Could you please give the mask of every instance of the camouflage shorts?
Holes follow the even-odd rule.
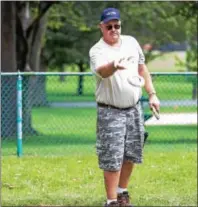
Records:
[[[120,170],[123,160],[128,160],[134,163],[142,163],[142,155],[144,139],[144,124],[142,114],[141,105],[137,103],[137,105],[129,109],[125,110],[98,106],[97,111],[97,138],[96,147],[99,163],[99,167],[104,170],[109,171],[116,171]]]

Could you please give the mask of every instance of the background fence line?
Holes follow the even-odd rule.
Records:
[[[89,72],[83,73],[69,72],[53,72],[37,73],[18,72],[14,73],[1,73],[2,82],[1,101],[2,99],[1,110],[2,112],[1,117],[2,149],[3,155],[11,155],[16,152],[16,145],[17,129],[17,86],[16,82],[19,75],[23,77],[22,86],[22,108],[23,120],[22,124],[23,132],[23,149],[26,155],[36,154],[45,156],[51,154],[57,155],[66,153],[65,148],[69,151],[81,144],[81,147],[89,145],[89,149],[93,149],[95,141],[96,105],[94,96],[95,90],[95,83],[93,74]],[[145,117],[145,127],[149,134],[149,139],[152,143],[152,138],[156,136],[167,137],[174,142],[179,140],[184,143],[188,143],[196,137],[195,130],[196,125],[197,95],[197,77],[195,72],[175,73],[168,73],[155,72],[151,73],[155,87],[161,102],[161,117],[160,121],[155,120],[151,113],[148,104],[148,97],[144,90],[143,94],[142,103]],[[187,121],[188,117],[192,118],[191,122]],[[19,155],[19,148],[16,153]],[[53,148],[53,152],[49,149]]]
[[[18,74],[30,76],[33,75],[35,75],[40,76],[38,75],[50,76],[50,75],[54,76],[59,75],[76,76],[83,76],[85,75],[90,76],[88,75],[92,76],[94,74],[91,72],[1,72],[1,76],[7,76],[20,75]],[[151,75],[166,75],[164,76],[171,75],[197,75],[197,72],[150,72]]]

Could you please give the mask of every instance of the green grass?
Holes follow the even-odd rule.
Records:
[[[105,201],[105,195],[102,172],[98,167],[95,147],[96,109],[92,109],[76,108],[34,108],[32,112],[32,117],[33,127],[39,132],[39,136],[27,136],[24,130],[23,151],[23,155],[20,159],[16,157],[16,140],[7,139],[2,141],[1,192],[1,205],[6,206],[53,206],[57,205],[64,206],[103,206]],[[146,130],[149,132],[149,136],[148,141],[145,146],[144,159],[144,163],[135,168],[129,187],[133,203],[137,206],[197,206],[197,126],[193,125],[181,126],[176,125],[174,126],[147,126]],[[48,77],[46,87],[49,101],[94,101],[94,89],[95,85],[92,77],[85,77],[84,92],[83,96],[77,96],[77,77],[67,77],[65,82],[60,82],[57,77]],[[183,99],[191,99],[192,85],[188,80],[182,77],[168,77],[155,77],[154,80],[160,99],[166,100]],[[168,55],[159,58],[154,64],[156,65],[148,68],[152,71],[176,71],[171,62],[167,63],[173,56]],[[196,112],[196,107],[190,107],[172,106],[165,108],[161,108],[161,113],[174,112]]]
[[[24,147],[24,154],[27,155],[43,156],[46,155],[65,155],[75,152],[82,154],[83,149],[86,149],[86,151],[93,153],[94,149],[95,138],[96,124],[96,108],[34,108],[32,112],[32,116],[33,128],[40,134],[37,136],[28,136],[26,130],[24,129],[23,143]],[[176,140],[182,144],[181,140],[185,140],[185,138],[191,139],[196,137],[196,126],[179,126],[160,126],[159,127],[147,126],[147,130],[148,130],[153,141],[159,137],[160,137],[160,142],[164,138],[172,140]],[[8,139],[2,142],[3,147],[2,152],[4,156],[11,155],[15,154],[16,150],[16,142]],[[160,145],[164,143],[162,141],[160,144]]]
[[[104,194],[102,172],[98,169],[96,156],[78,156],[74,155],[62,157],[26,157],[19,159],[12,157],[2,159],[2,205],[11,205],[15,206],[22,205],[51,205],[74,206],[102,206],[105,198]],[[196,198],[197,194],[196,178],[197,174],[196,169],[196,151],[192,152],[181,150],[168,151],[164,150],[155,152],[152,148],[146,147],[145,152],[145,161],[143,165],[137,167],[134,172],[129,189],[132,193],[133,197],[133,201],[136,205],[147,206],[178,206],[180,205],[195,206],[197,201]]]
[[[67,206],[103,206],[105,199],[105,194],[102,173],[98,168],[96,155],[87,155],[87,151],[84,151],[84,155],[79,155],[74,153],[70,155],[57,157],[27,157],[20,158],[12,157],[2,157],[2,205],[16,206],[25,205],[45,205],[52,206],[56,205]],[[129,189],[133,198],[133,203],[137,206],[196,206],[197,202],[197,165],[196,147],[195,147],[178,148],[176,144],[174,149],[170,150],[168,145],[160,150],[156,150],[156,146],[150,147],[149,145],[145,147],[145,155],[144,164],[136,167],[130,182]]]
[[[16,157],[16,140],[2,140],[2,206],[22,206],[26,205],[39,206],[45,205],[52,206],[58,205],[63,206],[103,206],[105,199],[102,171],[98,169],[97,158],[95,152],[95,136],[96,110],[80,108],[73,109],[57,108],[34,108],[32,120],[34,128],[41,134],[38,136],[25,136],[23,143],[23,155],[20,159]],[[144,160],[144,164],[136,167],[130,182],[129,189],[133,199],[133,203],[137,206],[196,206],[197,202],[197,129],[196,125],[176,126],[146,126],[149,133],[148,141],[145,146]]]
[[[60,82],[59,77],[57,76],[51,77],[51,76],[47,78],[47,84],[46,89],[47,93],[48,101],[58,102],[89,101],[95,101],[94,93],[95,89],[95,84],[94,77],[90,76],[84,77],[83,91],[83,95],[78,95],[77,91],[78,81],[78,77],[72,76],[68,76],[64,82]],[[166,76],[156,76],[153,78],[153,82],[158,93],[159,98],[162,100],[183,100],[187,99],[191,100],[192,96],[192,92],[193,86],[192,81],[190,81],[187,77],[180,75],[182,76],[174,76],[168,75]],[[196,80],[196,76],[192,76],[195,78]]]
[[[83,95],[79,96],[77,91],[78,89],[78,76],[69,76],[65,77],[65,81],[60,83],[59,76],[54,77],[47,77],[47,83],[46,88],[49,101],[62,102],[67,101],[65,102],[80,101],[94,101],[95,81],[93,76],[88,76],[84,77],[83,91]],[[166,76],[160,76],[154,78],[154,84],[158,93],[159,97],[163,100],[186,99],[191,99],[192,95],[192,84],[190,80],[182,75],[180,76],[172,76],[168,75]],[[183,61],[185,57],[185,52],[168,52],[148,63],[148,67],[151,72],[172,72],[185,71],[185,68],[177,68],[175,65],[175,56],[179,56]]]
[[[68,101],[66,102],[79,101],[93,101],[95,100],[94,93],[95,86],[94,77],[92,76],[85,76],[84,78],[83,91],[84,92],[83,95],[78,95],[78,77],[76,76],[71,76],[65,77],[65,81],[61,83],[58,76],[54,76],[52,77],[48,77],[47,79],[46,92],[47,90],[48,100],[51,101],[57,102],[61,102]]]
[[[193,86],[192,81],[188,80],[190,79],[190,75],[189,77],[179,76],[172,76],[171,75],[164,77],[160,76],[156,76],[153,78],[153,82],[154,84],[159,97],[162,100],[183,100],[187,99],[191,100],[192,98],[192,92]],[[196,80],[196,76],[193,76],[194,80]]]

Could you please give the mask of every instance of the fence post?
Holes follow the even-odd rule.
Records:
[[[20,72],[18,72],[17,83],[17,156],[20,157],[22,156],[22,75],[21,77]]]

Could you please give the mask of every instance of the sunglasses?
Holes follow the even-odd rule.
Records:
[[[121,25],[120,24],[116,24],[114,25],[107,25],[106,28],[108,30],[112,30],[112,28],[116,29],[116,30],[120,29]]]

